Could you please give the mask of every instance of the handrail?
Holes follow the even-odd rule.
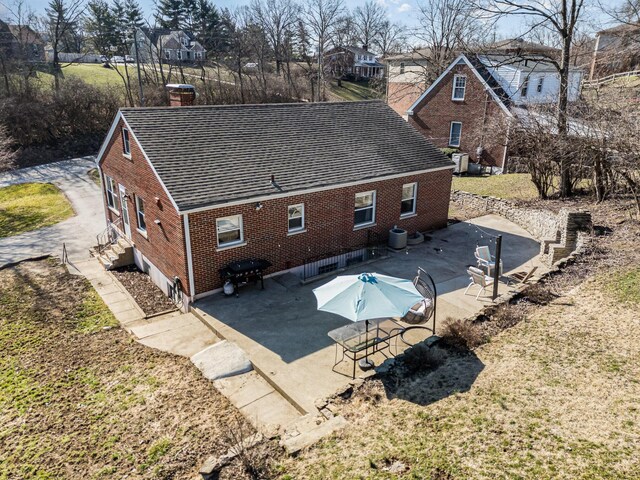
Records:
[[[97,244],[97,250],[98,254],[102,254],[108,247],[116,242],[120,236],[120,234],[117,229],[119,228],[121,229],[123,225],[121,216],[114,222],[109,222],[105,230],[96,236]]]

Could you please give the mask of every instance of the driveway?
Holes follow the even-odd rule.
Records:
[[[291,273],[265,280],[265,291],[251,285],[241,289],[239,297],[224,298],[220,293],[198,301],[195,305],[194,313],[204,319],[222,337],[235,343],[247,353],[255,368],[296,405],[306,412],[313,412],[316,399],[330,395],[350,381],[350,377],[332,372],[336,348],[326,333],[349,322],[340,316],[318,311],[312,289],[331,280],[332,276],[303,286]],[[447,317],[464,318],[474,314],[491,301],[488,296],[475,300],[476,289],[464,295],[468,280],[465,267],[475,263],[474,253],[476,245],[490,245],[493,251],[492,236],[501,234],[503,238],[503,259],[505,272],[527,270],[536,264],[540,272],[545,270],[538,260],[539,244],[525,230],[499,216],[489,215],[466,222],[459,223],[433,233],[425,243],[411,248],[406,252],[392,253],[389,258],[350,269],[346,274],[355,274],[368,271],[409,279],[414,277],[419,266],[425,268],[434,278],[438,291],[437,326]],[[339,366],[341,373],[351,374],[351,363],[344,362]],[[508,291],[510,287],[500,284],[500,293]]]
[[[95,168],[95,157],[86,157],[17,170],[0,174],[0,187],[29,182],[53,183],[61,189],[70,201],[76,215],[55,225],[15,236],[0,239],[0,266],[30,258],[48,254],[61,255],[63,243],[66,245],[69,258],[72,263],[89,259],[89,248],[96,244],[96,235],[105,229],[105,221],[101,190],[87,174],[90,169]]]

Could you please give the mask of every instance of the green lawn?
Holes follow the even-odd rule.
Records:
[[[55,224],[70,217],[74,214],[72,206],[61,191],[55,185],[42,183],[27,183],[0,188],[0,238],[7,237]]]
[[[382,98],[380,94],[368,86],[367,82],[354,82],[342,81],[342,87],[338,86],[337,82],[331,82],[330,88],[332,93],[347,101],[356,101],[376,99]]]
[[[460,190],[480,195],[486,195],[506,199],[530,200],[538,197],[537,191],[528,174],[505,174],[501,175],[474,177],[454,177],[452,189]]]

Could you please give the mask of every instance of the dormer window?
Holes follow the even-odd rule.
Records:
[[[453,85],[452,100],[459,101],[463,101],[465,97],[466,85],[466,75],[454,75]]]
[[[123,151],[124,155],[130,155],[130,142],[128,129],[124,128],[122,130],[123,147]]]

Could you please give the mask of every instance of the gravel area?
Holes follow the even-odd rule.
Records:
[[[134,265],[118,269],[111,271],[126,289],[146,315],[152,315],[176,308],[172,302],[151,280],[149,276],[141,271]]]

